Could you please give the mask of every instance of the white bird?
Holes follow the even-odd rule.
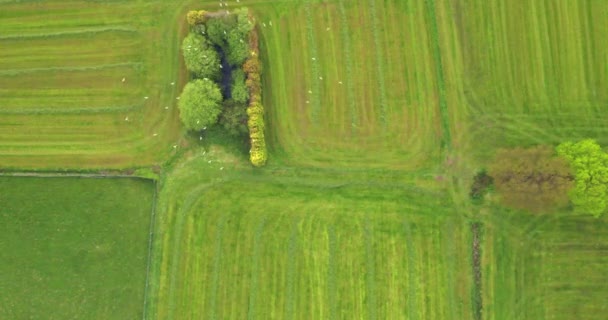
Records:
[[[339,81],[339,84],[342,85],[343,84],[342,81]]]
[[[269,25],[272,26],[272,21],[269,21]]]
[[[125,117],[125,121],[129,121],[129,117],[127,117],[129,116]]]
[[[263,23],[263,27],[266,27],[266,25],[267,24]]]
[[[177,149],[177,145],[173,145],[174,150],[176,147]]]
[[[153,136],[155,137],[159,134],[156,133],[154,133]]]
[[[199,140],[202,140],[204,138],[201,136],[200,135]]]
[[[310,90],[307,92],[310,94],[312,94],[312,91]]]
[[[241,2],[239,1],[241,0],[236,0],[237,3]]]
[[[222,32],[226,35],[227,34],[225,30]]]
[[[170,108],[167,106],[166,105],[165,110],[168,110]]]
[[[147,100],[147,99],[150,97],[146,96],[143,98]]]
[[[208,163],[211,163],[211,160],[209,160]]]
[[[223,3],[220,2],[220,7],[223,7]]]
[[[311,60],[316,61],[316,58],[314,57],[311,58],[313,59]]]
[[[181,97],[176,97],[176,100],[179,100],[180,98]]]
[[[224,168],[225,167],[221,167],[220,170],[223,170]]]
[[[318,78],[321,80],[323,80],[323,77],[321,76]]]
[[[170,84],[171,86],[175,85],[175,82],[171,82]]]
[[[200,122],[200,120],[196,120],[198,121],[195,123],[199,124]]]
[[[309,101],[307,99],[306,104],[309,104]]]
[[[223,66],[221,64],[219,65],[220,69],[223,69]]]
[[[122,80],[122,82],[125,82],[126,80],[127,79],[123,77]]]
[[[329,31],[330,29],[330,27],[327,27],[326,30]]]
[[[203,130],[206,130],[207,129],[206,125],[204,128],[203,126]]]

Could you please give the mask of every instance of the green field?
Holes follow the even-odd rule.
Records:
[[[0,177],[0,256],[0,319],[137,319],[142,317],[147,268],[149,240],[150,220],[155,191],[154,184],[147,180],[129,179],[35,178],[31,177]]]
[[[10,1],[0,4],[0,113],[0,167],[20,169],[60,169],[121,168],[157,164],[173,151],[171,144],[178,140],[177,111],[175,98],[184,79],[178,68],[179,9],[173,5],[171,10],[165,10],[167,6],[160,3],[145,5],[132,2],[115,2],[111,3],[46,1],[41,9],[38,2],[17,3]],[[160,41],[161,35],[169,35]]]
[[[230,157],[212,151],[179,165],[166,181],[159,203],[160,235],[155,244],[163,249],[155,255],[154,279],[161,279],[151,287],[159,289],[159,295],[150,306],[155,319],[353,319],[420,318],[424,319],[471,318],[470,258],[468,224],[456,214],[442,192],[431,192],[407,183],[396,188],[387,183],[390,178],[366,183],[345,183],[345,177],[334,179],[328,178],[328,172],[308,170],[293,172],[278,169],[262,175]]]
[[[158,201],[152,200],[152,185],[140,181],[0,178],[0,203],[10,203],[7,210],[27,209],[29,219],[50,224],[18,225],[10,216],[0,227],[13,231],[0,233],[1,260],[16,259],[0,268],[0,303],[0,318],[38,317],[48,313],[57,318],[139,318],[158,319],[603,319],[606,312],[606,217],[596,220],[565,210],[540,216],[504,209],[491,197],[481,205],[470,202],[469,191],[473,175],[489,164],[497,148],[549,144],[591,137],[607,147],[608,57],[608,4],[603,1],[562,1],[310,0],[230,0],[230,10],[246,4],[257,18],[264,69],[262,78],[269,160],[266,168],[253,170],[247,161],[248,146],[215,130],[187,137],[179,123],[175,100],[188,78],[178,49],[187,29],[184,17],[188,9],[223,10],[215,0],[133,1],[0,1],[0,170],[98,170],[156,166],[161,169]],[[149,215],[152,203],[157,207],[149,285],[145,287]],[[480,223],[480,288],[475,283],[472,223]],[[57,241],[14,240],[25,227],[39,228]],[[112,261],[102,249],[114,243],[124,245]],[[68,259],[72,274],[59,273],[55,259]],[[79,243],[79,233],[66,233],[68,228],[96,233]],[[100,220],[85,220],[81,208],[91,208]],[[106,210],[126,213],[115,219],[99,218]],[[45,251],[22,255],[23,250],[44,245]],[[39,265],[43,268],[30,274],[22,265]],[[132,241],[115,241],[123,231]],[[56,301],[79,301],[78,308]],[[83,256],[88,265],[73,261]]]

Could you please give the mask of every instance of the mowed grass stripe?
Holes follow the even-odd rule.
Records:
[[[351,123],[350,124],[351,132],[355,133],[359,125],[359,121],[357,111],[357,102],[355,98],[355,94],[353,66],[353,60],[351,51],[352,45],[350,35],[350,27],[348,23],[344,0],[339,0],[338,2],[340,18],[340,27],[341,47],[347,49],[343,51],[346,65],[345,69],[346,73],[338,79],[343,83],[341,84],[346,86],[347,103],[348,103]]]
[[[70,67],[82,67],[120,63],[127,61],[136,61],[141,59],[141,53],[142,39],[133,33],[113,32],[98,33],[90,38],[83,40],[80,34],[58,38],[49,38],[20,40],[0,40],[0,46],[8,49],[0,51],[0,69],[19,69]]]

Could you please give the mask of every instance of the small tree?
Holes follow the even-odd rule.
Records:
[[[559,155],[568,161],[575,173],[575,187],[570,193],[570,198],[577,211],[589,213],[598,218],[606,209],[608,193],[608,155],[601,148],[595,140],[587,139],[577,143],[567,142],[560,144],[556,149]]]
[[[180,118],[188,130],[200,130],[207,126],[217,123],[220,114],[222,110],[221,106],[222,96],[219,87],[213,81],[207,80],[195,80],[187,83],[180,97],[178,106],[180,111]]]
[[[231,94],[232,98],[235,102],[243,104],[247,102],[249,98],[249,94],[248,89],[245,83],[245,76],[244,72],[240,69],[235,69],[232,73],[232,77]]]
[[[494,162],[489,168],[488,173],[493,179],[496,191],[500,194],[504,204],[511,207],[537,212],[547,211],[568,204],[568,191],[572,188],[573,176],[567,163],[564,159],[556,156],[553,148],[546,146],[537,146],[529,149],[520,148],[508,149],[501,149],[496,154]]]
[[[230,134],[234,136],[238,136],[243,135],[248,133],[247,120],[246,105],[242,103],[238,103],[231,99],[224,101],[223,106],[223,111],[220,117],[220,123],[224,129],[226,129]]]
[[[184,61],[188,70],[193,73],[196,77],[201,78],[218,79],[220,74],[220,62],[219,55],[202,35],[196,34],[191,32],[184,40],[182,44],[182,50],[184,58]]]

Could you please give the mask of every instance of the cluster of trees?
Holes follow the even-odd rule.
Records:
[[[604,152],[596,141],[589,139],[576,142],[564,142],[556,148],[548,146],[537,146],[526,149],[522,148],[502,149],[497,151],[495,159],[488,169],[487,174],[483,172],[475,177],[471,190],[471,198],[476,199],[483,195],[489,188],[494,188],[499,194],[504,205],[511,207],[536,212],[548,211],[571,204],[575,211],[589,214],[598,217],[605,212],[608,206],[608,153]]]
[[[261,66],[259,58],[258,38],[248,8],[235,9],[232,14],[224,13],[210,13],[203,11],[192,11],[187,14],[187,20],[190,26],[190,32],[181,44],[185,64],[194,79],[185,86],[179,100],[180,118],[188,130],[201,130],[208,126],[218,123],[232,135],[241,136],[249,134],[251,145],[250,159],[253,165],[260,166],[265,164],[267,157],[264,135],[264,110],[261,104]]]

